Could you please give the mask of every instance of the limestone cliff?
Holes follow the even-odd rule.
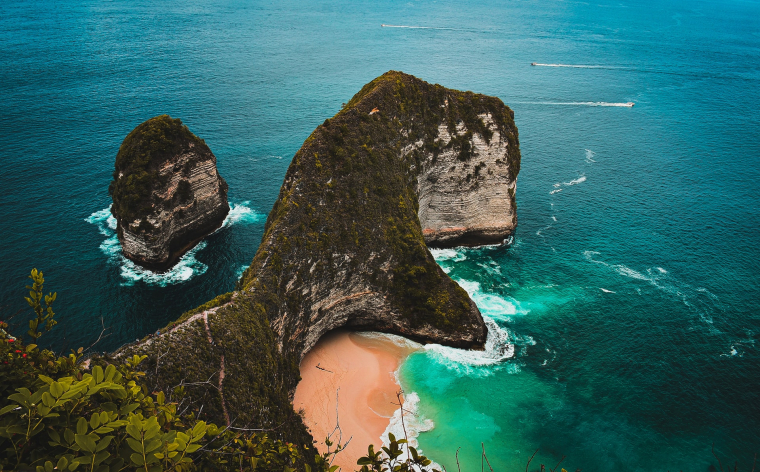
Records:
[[[117,155],[113,180],[109,189],[113,199],[112,212],[118,223],[117,232],[125,256],[143,266],[153,270],[166,270],[176,263],[179,258],[206,236],[220,227],[229,211],[227,199],[227,184],[217,171],[215,157],[203,140],[194,135],[177,119],[172,119],[167,115],[161,115],[138,125],[124,140]]]
[[[232,294],[226,294],[186,314],[158,336],[120,352],[149,354],[149,374],[159,387],[166,388],[185,382],[194,382],[194,394],[204,402],[206,414],[251,427],[266,428],[282,424],[293,425],[295,436],[303,433],[302,423],[294,419],[288,396],[298,381],[298,362],[325,332],[340,327],[391,332],[420,341],[474,349],[483,348],[487,331],[479,311],[467,294],[439,268],[425,244],[490,243],[509,237],[515,226],[514,188],[520,161],[519,145],[512,112],[497,98],[443,88],[399,72],[389,72],[366,85],[337,115],[318,127],[292,159],[278,198],[269,215],[260,248]]]

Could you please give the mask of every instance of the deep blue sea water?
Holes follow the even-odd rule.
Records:
[[[745,1],[619,1],[596,3],[561,1],[311,1],[6,1],[0,3],[0,316],[7,319],[23,307],[25,276],[33,266],[44,270],[48,287],[58,292],[59,327],[48,337],[59,348],[91,345],[105,324],[111,334],[96,349],[107,350],[146,334],[218,294],[229,291],[254,254],[289,161],[309,133],[371,79],[393,68],[450,87],[496,95],[515,110],[523,158],[517,193],[519,226],[512,246],[435,252],[440,264],[469,291],[491,324],[492,348],[481,356],[433,347],[411,356],[399,371],[403,388],[419,396],[420,448],[448,470],[456,470],[455,451],[468,471],[479,466],[482,441],[494,470],[521,470],[536,447],[541,449],[530,466],[562,464],[567,470],[710,470],[712,442],[720,456],[750,470],[753,454],[760,451],[760,281],[760,196],[760,3]],[[234,216],[168,274],[157,276],[137,269],[121,259],[108,218],[108,185],[119,143],[138,123],[163,112],[179,118],[208,143],[229,186]],[[381,28],[382,23],[425,28]],[[602,106],[633,101],[634,107]],[[12,320],[20,324],[28,314],[24,311]]]

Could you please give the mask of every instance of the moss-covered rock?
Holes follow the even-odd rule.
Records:
[[[184,382],[209,415],[219,421],[230,421],[239,427],[270,428],[276,434],[304,444],[311,440],[289,400],[299,378],[298,366],[302,356],[327,331],[342,326],[395,333],[424,342],[434,342],[462,348],[482,348],[487,334],[480,312],[464,290],[439,268],[425,244],[458,241],[470,244],[501,241],[515,229],[514,188],[520,160],[518,139],[512,112],[498,98],[451,90],[393,70],[369,83],[334,117],[327,120],[310,135],[291,162],[278,199],[269,215],[260,248],[232,294],[226,294],[188,313],[155,336],[121,350],[117,356],[132,352],[150,355],[148,373],[158,389],[166,389]]]
[[[221,226],[229,210],[227,199],[227,184],[217,172],[215,157],[203,140],[194,135],[179,119],[173,119],[167,115],[160,115],[140,124],[123,141],[116,158],[115,169],[109,191],[113,199],[111,210],[118,222],[117,231],[125,256],[150,269],[164,270],[174,265],[181,256],[201,239]]]

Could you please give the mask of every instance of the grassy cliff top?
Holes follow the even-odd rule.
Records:
[[[119,218],[131,220],[150,209],[149,199],[151,190],[157,181],[159,168],[161,164],[187,150],[191,144],[199,147],[201,153],[211,153],[204,141],[195,135],[178,119],[173,119],[168,115],[161,115],[143,122],[127,135],[121,145],[116,158],[115,169],[109,191],[113,199],[112,213]]]

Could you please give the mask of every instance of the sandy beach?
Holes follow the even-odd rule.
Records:
[[[303,409],[305,422],[318,442],[317,446],[321,453],[327,450],[323,440],[335,429],[337,413],[344,442],[352,438],[348,446],[336,458],[333,464],[341,466],[345,472],[357,469],[356,460],[366,454],[368,444],[374,444],[377,450],[381,444],[381,437],[395,411],[399,408],[396,394],[400,389],[394,374],[403,359],[413,351],[412,347],[401,346],[382,336],[370,336],[338,330],[324,336],[304,358],[300,367],[302,380],[297,387],[294,399],[295,411]],[[338,442],[337,431],[332,438],[333,442]],[[336,393],[338,407],[336,412]]]

